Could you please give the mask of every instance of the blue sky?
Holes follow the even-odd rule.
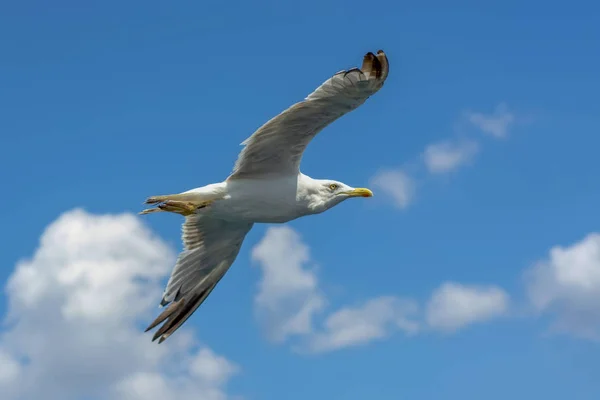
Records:
[[[5,229],[1,230],[0,279],[6,288],[0,308],[6,322],[0,334],[0,371],[0,386],[20,400],[48,391],[58,398],[113,398],[100,389],[113,386],[124,398],[156,381],[181,388],[178,399],[201,390],[208,398],[285,399],[475,399],[536,398],[585,400],[599,397],[600,265],[598,160],[600,111],[600,8],[591,2],[452,2],[304,2],[178,2],[104,2],[92,5],[71,1],[6,3],[0,13],[0,134],[0,179],[6,199],[0,213]],[[223,180],[230,172],[243,140],[264,122],[302,98],[337,71],[359,65],[364,53],[383,48],[392,68],[385,86],[359,109],[332,124],[312,142],[303,158],[302,171],[312,177],[337,179],[354,186],[372,186],[376,197],[349,201],[319,216],[301,219],[273,230],[258,225],[250,232],[234,266],[173,343],[162,345],[178,357],[145,359],[157,347],[139,333],[153,316],[174,255],[180,248],[178,215],[159,215],[137,220],[121,213],[138,213],[148,195],[177,192]],[[139,320],[123,303],[112,304],[124,279],[104,287],[84,265],[101,271],[105,264],[131,269],[126,282],[149,281],[147,302],[139,305]],[[73,329],[74,348],[68,343],[46,343],[64,349],[70,361],[59,362],[44,342],[83,317],[97,341],[86,342],[87,328]],[[271,332],[312,301],[306,321],[277,342]],[[44,292],[35,282],[75,281],[83,274],[90,289],[71,299],[77,285]],[[109,339],[113,322],[129,326],[123,335],[141,347],[129,358],[118,351],[127,342]],[[270,292],[269,277],[279,268],[287,273],[290,299]],[[357,327],[361,324],[363,336],[342,343],[333,339]],[[25,393],[16,388],[33,378],[40,388]],[[52,305],[62,324],[50,319],[40,304]],[[100,318],[109,303],[120,316]],[[113,371],[113,363],[128,365],[122,376]],[[69,281],[65,264],[80,271]],[[103,355],[115,355],[101,364],[90,361]],[[35,288],[40,303],[27,302]],[[116,255],[135,247],[124,261]],[[185,376],[185,384],[176,384],[179,372]],[[48,331],[47,339],[29,333]]]

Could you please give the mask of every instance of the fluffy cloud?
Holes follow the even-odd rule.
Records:
[[[418,324],[413,318],[419,310],[415,301],[400,299],[391,295],[372,299],[359,306],[343,308],[331,314],[325,321],[323,331],[312,335],[308,339],[308,349],[313,352],[324,352],[364,344],[377,339],[385,338],[398,331],[402,331],[408,334],[415,334],[419,328]]]
[[[307,265],[310,261],[309,248],[302,242],[298,233],[286,226],[269,227],[263,239],[252,249],[252,259],[257,262],[262,271],[262,278],[259,284],[259,290],[255,299],[256,310],[258,318],[265,328],[272,341],[281,342],[290,336],[311,333],[313,328],[313,316],[325,307],[325,299],[319,291],[317,278],[314,272]]]
[[[424,161],[427,168],[431,173],[441,173],[448,172],[470,161],[478,151],[478,146],[476,142],[470,141],[444,141],[427,146],[424,153]]]
[[[434,291],[428,303],[426,311],[426,322],[431,328],[443,331],[452,332],[472,323],[486,321],[504,314],[508,311],[509,297],[502,289],[492,286],[468,286],[451,282],[447,282]]]
[[[399,169],[391,169],[378,172],[371,180],[371,184],[374,188],[390,198],[398,208],[405,208],[410,204],[414,197],[415,191],[415,185],[411,178],[403,171]]]
[[[355,307],[345,307],[331,314],[325,319],[322,329],[315,326],[315,316],[324,310],[327,302],[319,287],[318,280],[313,270],[309,269],[310,257],[308,246],[303,243],[299,234],[287,226],[269,228],[263,238],[252,250],[252,257],[258,264],[262,271],[262,277],[255,300],[255,308],[259,319],[266,328],[267,333],[273,341],[282,342],[291,336],[299,336],[301,344],[293,347],[300,352],[325,352],[358,345],[388,336],[397,331],[403,331],[410,334],[418,331],[418,324],[410,318],[417,312],[417,306],[414,302],[390,296],[371,299]]]
[[[164,373],[155,371],[139,371],[125,378],[116,385],[113,392],[118,398],[126,400],[141,400],[190,399],[225,400],[229,397],[223,392],[222,387],[238,371],[238,367],[226,359],[217,355],[207,348],[203,348],[195,354],[180,359],[186,369],[183,375],[172,377]]]
[[[79,398],[145,400],[170,398],[220,400],[228,398],[223,386],[238,369],[235,365],[204,347],[198,348],[184,329],[167,342],[159,346],[142,333],[138,318],[151,319],[162,290],[160,281],[170,271],[174,258],[173,252],[132,214],[94,216],[79,209],[62,215],[46,229],[41,238],[39,247],[31,258],[19,262],[6,287],[8,299],[7,328],[0,332],[0,391],[3,399],[75,399]]]
[[[466,117],[469,122],[478,128],[483,132],[491,135],[497,138],[502,138],[507,136],[510,126],[515,122],[515,115],[509,111],[507,106],[503,102],[497,106],[492,114],[488,114],[473,112],[467,112]]]
[[[567,247],[556,246],[550,250],[548,258],[537,263],[526,273],[528,294],[532,304],[538,312],[552,312],[556,317],[553,327],[556,331],[569,332],[582,337],[594,339],[600,339],[600,233],[591,233],[578,242]]]

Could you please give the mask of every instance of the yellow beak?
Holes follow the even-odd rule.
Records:
[[[351,191],[346,192],[346,194],[350,197],[372,197],[373,195],[372,191],[366,188],[356,188]]]

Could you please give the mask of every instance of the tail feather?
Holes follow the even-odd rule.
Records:
[[[156,204],[170,201],[191,202],[195,203],[210,202],[222,198],[224,194],[222,190],[202,190],[196,189],[175,194],[149,196],[144,203],[147,204]]]
[[[184,215],[184,216],[193,214],[195,210],[208,206],[210,203],[223,197],[223,193],[214,190],[206,191],[193,190],[176,194],[151,196],[146,199],[144,203],[155,206],[155,208],[146,209],[139,213],[141,215],[164,211],[178,213]]]
[[[151,213],[162,212],[166,211],[160,208],[152,208],[150,209],[145,209],[138,214],[141,215],[146,215]]]

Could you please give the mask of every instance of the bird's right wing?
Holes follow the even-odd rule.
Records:
[[[225,274],[236,258],[246,235],[252,227],[253,223],[237,222],[231,222],[196,214],[188,215],[182,227],[182,239],[186,249],[180,253],[163,295],[161,306],[169,305],[148,327],[147,331],[164,322],[154,336],[153,341],[160,337],[159,344],[178,329],[204,301]]]
[[[292,175],[298,173],[302,155],[309,142],[325,127],[343,115],[357,108],[382,87],[388,75],[389,67],[387,57],[381,49],[376,55],[370,52],[365,55],[361,69],[355,68],[337,73],[322,84],[303,101],[295,104],[266,123],[241,144],[246,145],[239,155],[233,171],[228,180],[269,175]]]

